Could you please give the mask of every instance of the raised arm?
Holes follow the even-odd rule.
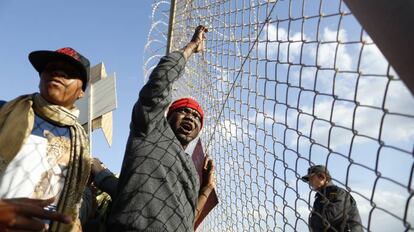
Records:
[[[206,40],[205,33],[209,31],[208,30],[205,26],[201,25],[199,25],[195,30],[195,32],[190,42],[182,49],[183,51],[184,58],[187,60],[193,53],[203,52],[205,49],[205,38]]]
[[[113,199],[116,195],[118,182],[118,177],[117,177],[108,169],[105,166],[99,159],[95,158],[92,161],[92,166],[91,170],[95,186],[99,188],[102,191],[108,193]]]
[[[198,26],[190,42],[180,51],[173,52],[162,58],[151,74],[148,81],[140,91],[139,98],[133,109],[132,118],[130,127],[131,131],[136,133],[139,135],[143,135],[152,130],[155,123],[164,117],[164,113],[171,102],[171,91],[173,82],[178,79],[184,70],[185,64],[187,60],[193,53],[198,53],[204,49],[205,32],[208,30],[203,26]]]

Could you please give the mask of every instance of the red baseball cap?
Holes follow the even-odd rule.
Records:
[[[200,119],[201,125],[200,130],[203,126],[203,123],[204,113],[201,107],[198,103],[198,102],[191,98],[182,98],[173,102],[170,106],[167,114],[167,118],[176,110],[182,108],[186,108],[184,107],[190,108],[197,111],[200,115]]]

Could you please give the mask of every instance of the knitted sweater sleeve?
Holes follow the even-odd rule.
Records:
[[[183,52],[176,51],[162,58],[159,63],[152,72],[147,83],[144,86],[140,92],[138,101],[134,105],[130,127],[130,131],[137,136],[143,136],[153,129],[157,122],[163,119],[165,112],[172,100],[171,93],[172,85],[175,80],[179,78],[184,69],[186,61],[182,53]]]

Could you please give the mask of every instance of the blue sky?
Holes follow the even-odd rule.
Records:
[[[8,101],[22,94],[38,92],[38,74],[32,67],[27,58],[30,52],[36,50],[55,50],[59,48],[69,46],[77,50],[89,59],[93,65],[104,61],[108,75],[115,72],[117,77],[117,87],[118,107],[114,113],[113,120],[113,144],[110,149],[106,142],[100,129],[93,132],[93,154],[98,157],[111,169],[118,172],[121,166],[125,145],[129,131],[130,113],[133,105],[144,82],[143,71],[143,53],[150,25],[151,5],[153,1],[143,1],[129,0],[120,2],[108,1],[82,1],[78,0],[72,1],[41,0],[37,1],[21,1],[1,0],[0,5],[0,26],[1,30],[0,57],[0,74],[2,81],[0,88],[0,99]]]

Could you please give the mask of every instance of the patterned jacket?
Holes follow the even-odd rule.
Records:
[[[180,143],[171,129],[165,117],[165,113],[172,100],[171,92],[173,82],[184,72],[185,62],[182,52],[174,52],[162,58],[150,76],[148,81],[140,92],[138,101],[134,105],[130,127],[130,131],[118,185],[118,194],[114,201],[109,219],[108,231],[193,231],[194,220],[199,188],[198,176],[192,159],[184,151]]]
[[[309,220],[310,231],[317,232],[326,232],[337,231],[341,232],[346,231],[358,232],[363,231],[361,224],[361,219],[355,201],[349,192],[335,185],[330,182],[328,185],[316,193],[312,212],[311,212]]]

